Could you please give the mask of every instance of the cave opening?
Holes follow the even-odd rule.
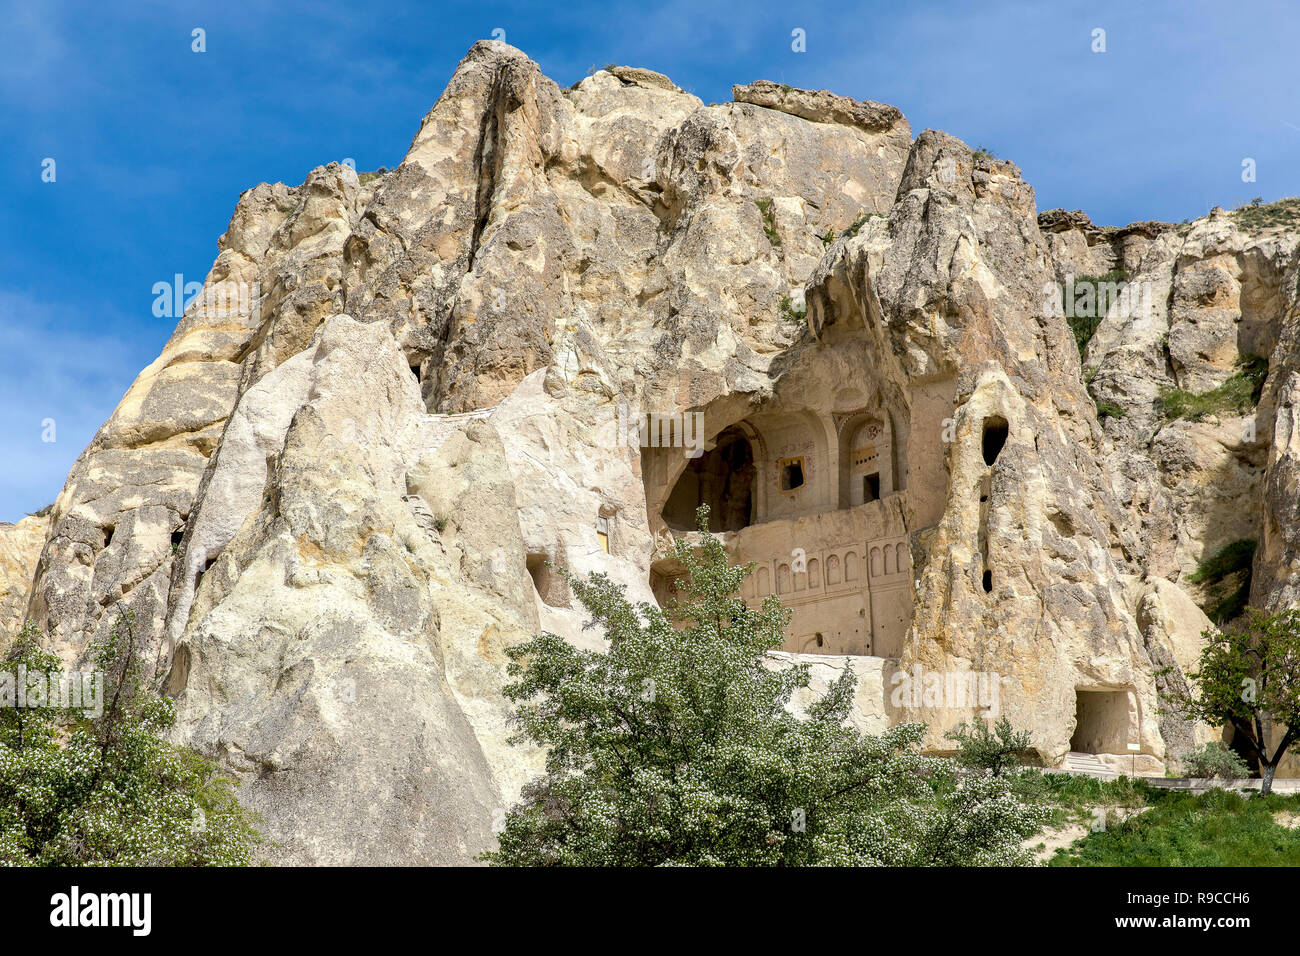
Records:
[[[1007,420],[999,416],[992,416],[984,421],[982,440],[982,453],[986,465],[991,466],[995,463],[1008,437],[1009,428]]]
[[[664,522],[674,531],[690,531],[695,529],[695,512],[703,503],[710,506],[710,528],[715,531],[737,531],[752,524],[754,513],[754,495],[757,472],[750,442],[742,431],[733,427],[720,434],[713,448],[689,462],[673,489],[662,511]],[[803,480],[800,472],[799,483]]]
[[[570,602],[568,586],[563,577],[555,570],[546,553],[542,552],[534,552],[526,555],[526,568],[533,582],[537,595],[547,606],[560,608],[568,607]]]
[[[1125,690],[1116,691],[1076,688],[1076,724],[1070,743],[1071,752],[1102,754],[1126,753],[1130,730],[1129,695]]]

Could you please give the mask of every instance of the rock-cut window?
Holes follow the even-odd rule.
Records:
[[[780,487],[781,491],[790,491],[800,488],[804,483],[803,457],[783,459],[779,464]]]

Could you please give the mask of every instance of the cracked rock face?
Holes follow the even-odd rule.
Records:
[[[49,516],[0,527],[0,629],[35,623],[71,663],[123,608],[134,609],[157,681],[179,704],[176,740],[217,758],[241,779],[241,800],[264,816],[280,863],[459,863],[492,846],[492,820],[542,767],[540,752],[510,746],[504,648],[544,630],[599,648],[557,570],[606,573],[643,602],[665,595],[675,507],[735,487],[726,540],[738,559],[769,561],[777,590],[810,625],[772,663],[811,659],[819,688],[849,666],[861,677],[852,720],[872,732],[902,718],[927,721],[933,750],[949,749],[943,733],[991,704],[901,693],[915,675],[992,677],[997,709],[1029,732],[1044,764],[1080,747],[1155,772],[1216,731],[1163,715],[1159,696],[1186,677],[1207,624],[1193,576],[1200,562],[1234,540],[1257,539],[1251,599],[1266,608],[1294,605],[1300,585],[1300,356],[1296,233],[1252,230],[1221,212],[1186,226],[1094,227],[1083,213],[1039,212],[1020,171],[936,130],[913,134],[894,107],[764,82],[735,87],[733,103],[706,105],[653,70],[615,66],[562,90],[515,48],[483,41],[467,53],[395,170],[362,176],[336,163],[312,171],[301,186],[261,185],[241,195],[202,295],[79,459]],[[1242,352],[1269,360],[1263,395],[1252,411],[1169,422],[1160,411],[1163,391],[1204,392],[1228,381]],[[1144,293],[1101,318],[1083,356],[1050,291],[1120,268]],[[677,422],[664,444],[636,433],[644,412]],[[783,552],[821,555],[781,584]],[[824,644],[821,614],[846,620],[843,644]],[[852,634],[881,632],[869,650]]]
[[[8,643],[23,626],[28,596],[36,566],[49,529],[48,517],[32,515],[14,524],[0,522],[0,653],[4,650]]]

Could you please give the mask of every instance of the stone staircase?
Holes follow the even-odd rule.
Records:
[[[1116,779],[1117,774],[1106,766],[1096,755],[1074,751],[1067,753],[1064,762],[1060,769],[1067,773],[1089,776],[1104,780]]]

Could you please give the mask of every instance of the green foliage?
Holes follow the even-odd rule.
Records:
[[[972,155],[972,159],[977,162],[982,161],[994,161],[996,158],[993,152],[982,146],[973,151]]]
[[[1240,779],[1250,776],[1249,767],[1241,757],[1221,741],[1210,741],[1192,749],[1183,758],[1183,770],[1190,777],[1205,778]]]
[[[1105,830],[1091,833],[1068,849],[1058,850],[1050,866],[1300,866],[1300,829],[1279,825],[1273,814],[1300,812],[1300,797],[1292,795],[1244,796],[1234,792],[1217,789],[1198,795],[1174,791],[1156,793],[1151,796],[1152,809],[1120,821],[1109,822]]]
[[[781,247],[781,239],[775,225],[773,206],[773,200],[769,198],[759,198],[754,201],[760,212],[764,232],[773,248]]]
[[[1103,421],[1108,417],[1120,419],[1124,418],[1128,415],[1124,408],[1115,403],[1107,401],[1100,401],[1096,403],[1099,420]]]
[[[1182,418],[1195,421],[1212,414],[1227,412],[1238,414],[1248,413],[1258,405],[1268,370],[1267,360],[1256,356],[1242,356],[1237,365],[1237,371],[1216,388],[1202,393],[1193,393],[1180,389],[1163,389],[1160,398],[1162,416],[1167,422]]]
[[[1300,227],[1300,197],[1290,197],[1268,204],[1263,204],[1261,199],[1258,197],[1249,203],[1235,210],[1231,214],[1238,225],[1242,228],[1260,230],[1270,228],[1293,228]]]
[[[1194,688],[1190,693],[1170,692],[1169,701],[1182,715],[1216,726],[1228,723],[1258,762],[1263,780],[1263,792],[1270,791],[1274,770],[1300,730],[1300,610],[1293,609],[1270,615],[1249,607],[1244,615],[1218,629],[1207,629],[1201,636],[1205,642],[1197,671],[1189,676]],[[1269,743],[1283,724],[1287,728],[1270,753]]]
[[[1129,280],[1128,272],[1120,267],[1103,274],[1078,276],[1062,293],[1073,301],[1064,302],[1067,321],[1073,333],[1080,356],[1084,355],[1088,343]],[[1084,297],[1079,299],[1080,289]]]
[[[755,610],[739,599],[739,587],[753,566],[731,567],[722,543],[707,531],[708,507],[702,507],[696,548],[678,539],[675,556],[687,572],[677,598],[664,607],[628,603],[622,588],[600,573],[569,584],[608,642],[606,652],[583,651],[550,633],[509,649],[511,682],[504,692],[516,705],[517,736],[547,748],[546,772],[507,815],[497,850],[483,857],[495,865],[979,865],[1029,862],[1020,842],[1035,831],[1047,813],[1018,801],[1007,782],[919,752],[924,727],[905,723],[873,737],[846,725],[856,680],[850,668],[797,718],[786,708],[793,694],[811,682],[807,664],[779,664],[767,654],[782,644],[790,613],[772,594]]]
[[[107,637],[91,646],[87,664],[103,677],[100,713],[47,707],[0,706],[0,865],[80,866],[247,865],[258,837],[251,816],[238,805],[230,780],[217,775],[215,767],[195,753],[171,746],[164,737],[176,721],[173,702],[154,693],[141,677],[132,614],[122,613]],[[0,670],[29,687],[35,674],[57,682],[63,674],[59,657],[41,650],[39,634],[28,628],[14,641]]]
[[[358,173],[358,180],[359,184],[364,185],[382,177],[390,171],[385,167],[380,167],[377,171]]]
[[[1000,776],[1004,770],[1021,763],[1021,755],[1030,749],[1030,735],[1027,731],[1017,732],[1005,715],[992,725],[985,721],[976,719],[968,724],[964,722],[944,734],[946,738],[958,744],[957,760],[962,764]]]
[[[1255,539],[1241,539],[1230,543],[1202,562],[1187,579],[1192,583],[1205,585],[1207,600],[1203,608],[1212,620],[1221,624],[1234,619],[1243,612],[1248,601],[1251,586],[1253,558],[1257,545]]]
[[[433,523],[435,528],[439,534],[444,532],[448,523],[448,519],[440,516],[434,519]]]

